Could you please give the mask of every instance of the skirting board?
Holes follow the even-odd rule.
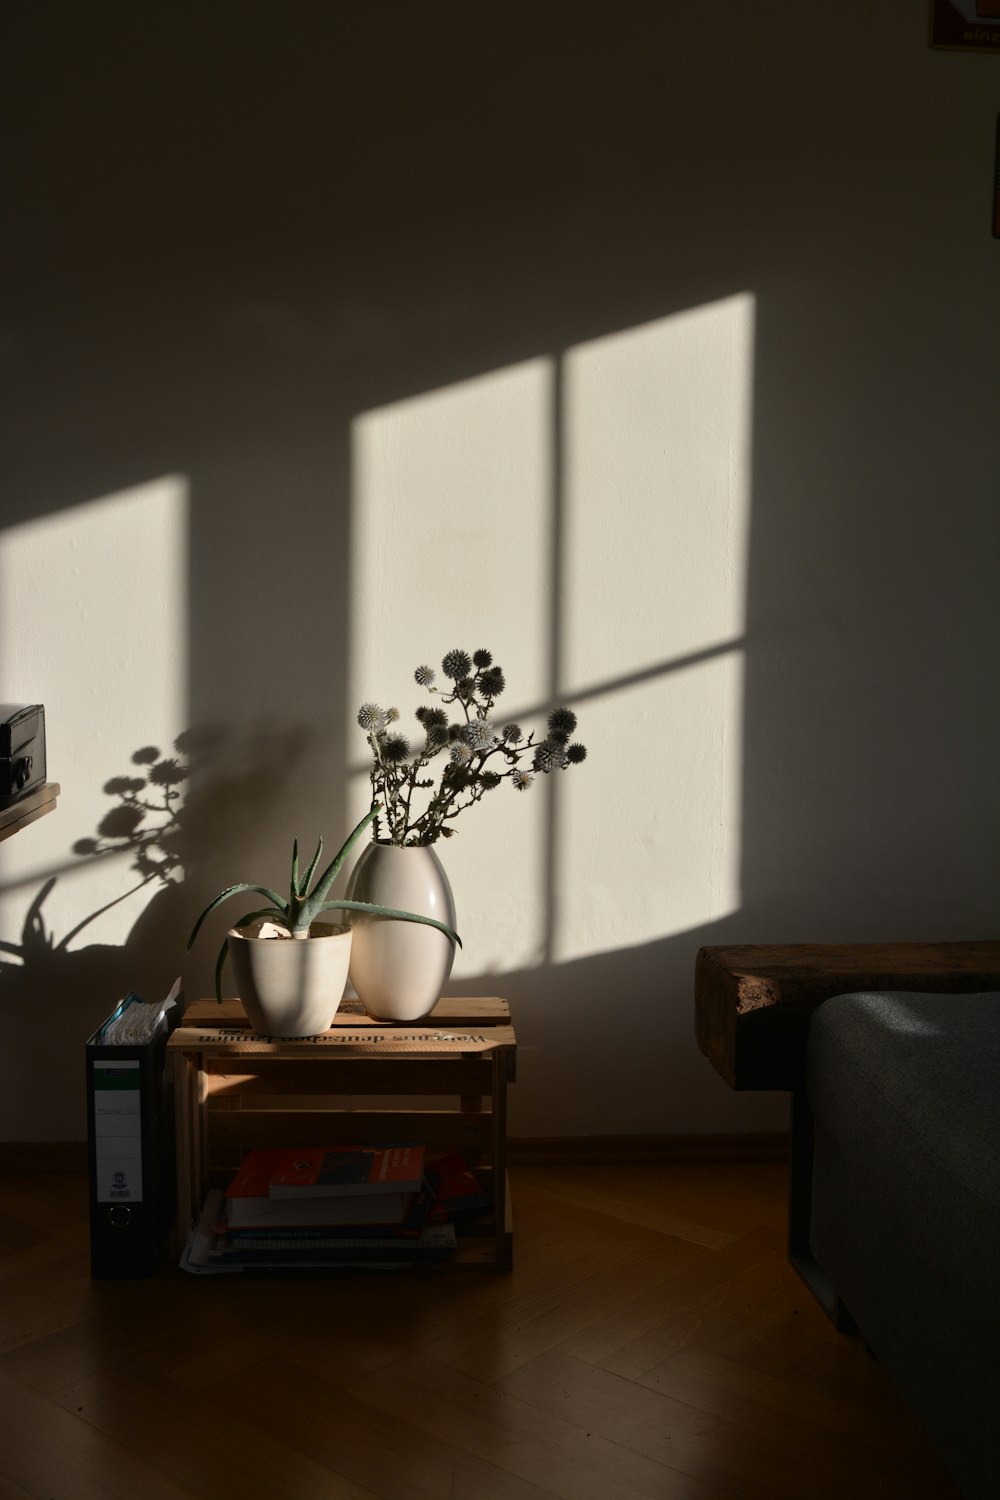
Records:
[[[508,1161],[517,1164],[617,1164],[633,1162],[651,1162],[716,1164],[785,1161],[788,1157],[788,1136],[783,1133],[739,1133],[720,1135],[670,1135],[554,1137],[511,1137],[508,1142]],[[0,1142],[0,1172],[62,1172],[87,1170],[87,1142]]]

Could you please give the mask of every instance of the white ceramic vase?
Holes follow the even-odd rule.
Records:
[[[349,973],[353,985],[367,1012],[375,1018],[404,1022],[417,1020],[432,1011],[450,974],[454,957],[454,944],[443,932],[427,925],[352,912],[353,940]],[[455,929],[455,910],[450,884],[441,863],[432,847],[400,847],[376,841],[364,849],[349,879],[346,899],[370,902],[434,918]]]
[[[294,1037],[317,1035],[329,1029],[345,990],[353,939],[350,926],[314,923],[308,938],[261,938],[256,935],[262,923],[254,923],[243,929],[231,929],[228,934],[229,955],[237,991],[254,1031],[263,1036]]]

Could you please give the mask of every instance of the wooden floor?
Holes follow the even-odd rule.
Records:
[[[188,1495],[245,1500],[651,1500],[777,1497],[799,1500],[852,1497],[955,1497],[953,1488],[882,1371],[857,1342],[837,1334],[784,1260],[785,1172],[781,1165],[524,1166],[512,1168],[516,1261],[513,1273],[350,1273],[330,1279],[194,1278],[171,1268],[146,1283],[92,1283],[89,1278],[85,1177],[70,1175],[0,1176],[0,1500],[160,1500]]]

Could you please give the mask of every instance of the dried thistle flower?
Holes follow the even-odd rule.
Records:
[[[424,745],[415,755],[403,735],[386,733],[386,724],[397,721],[399,714],[373,703],[364,704],[357,719],[367,734],[373,757],[370,771],[373,799],[385,810],[375,837],[387,836],[394,845],[430,845],[454,834],[454,819],[507,779],[518,792],[531,788],[537,771],[546,774],[584,760],[586,748],[568,741],[578,722],[575,713],[565,705],[549,712],[546,736],[537,740],[516,722],[505,723],[498,732],[492,718],[492,704],[507,685],[503,672],[489,651],[455,649],[445,654],[441,669],[449,684],[438,689],[433,669],[419,666],[413,675],[418,684],[439,697],[439,705],[418,707],[415,717],[424,730]],[[428,774],[432,762],[445,746],[451,747],[436,779]],[[527,756],[530,770],[519,764]]]
[[[470,675],[473,663],[467,653],[462,650],[451,650],[444,656],[442,663],[442,670],[445,676],[456,681],[461,681]]]
[[[362,705],[357,716],[359,725],[368,733],[377,733],[385,727],[385,714],[378,704],[369,702]]]
[[[465,736],[466,743],[476,750],[485,750],[491,747],[496,737],[493,724],[489,719],[483,718],[472,719],[466,727]]]
[[[545,741],[536,746],[533,762],[534,769],[544,774],[551,772],[557,765],[557,752],[549,741]]]
[[[547,724],[549,732],[563,732],[570,735],[577,727],[577,717],[573,711],[565,707],[560,707],[555,709],[549,714]]]

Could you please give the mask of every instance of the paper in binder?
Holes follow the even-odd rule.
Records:
[[[182,1016],[178,981],[165,1001],[151,1005],[130,993],[86,1043],[91,1250],[91,1274],[94,1279],[135,1279],[151,1276],[158,1268],[175,1211],[175,1182],[172,1143],[172,1112],[165,1072],[165,1041]]]

